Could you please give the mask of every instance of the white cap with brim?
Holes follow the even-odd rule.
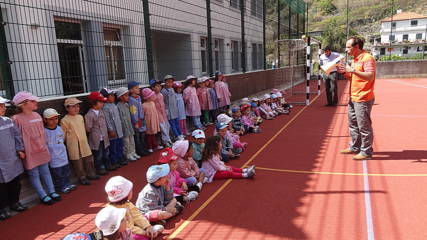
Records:
[[[205,134],[203,130],[197,129],[192,132],[192,136],[197,139],[201,138],[205,138]]]
[[[217,121],[220,122],[227,124],[228,124],[234,119],[225,114],[221,114],[217,116]]]
[[[49,119],[53,117],[61,115],[57,112],[58,111],[52,108],[47,108],[49,109],[45,109],[43,112],[43,116],[45,119]]]
[[[115,92],[118,99],[119,98],[125,94],[129,92],[128,88],[124,87],[122,87],[118,88]]]
[[[164,164],[160,165],[154,165],[148,168],[146,176],[147,178],[147,182],[149,183],[153,183],[155,182],[162,177],[167,176],[169,173],[170,169],[168,164]]]
[[[126,214],[127,210],[126,208],[119,208],[111,206],[106,206],[108,207],[103,208],[97,215],[95,219],[95,223],[97,227],[101,230],[104,236],[108,236],[113,234],[119,230],[122,221]]]
[[[192,75],[190,75],[186,77],[186,79],[187,81],[191,79],[196,79],[198,78]]]
[[[0,104],[4,104],[9,102],[11,101],[7,99],[0,96]]]

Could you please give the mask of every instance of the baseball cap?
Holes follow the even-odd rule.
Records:
[[[201,138],[205,138],[205,134],[203,130],[197,129],[192,132],[192,136],[197,139]]]
[[[88,99],[94,101],[100,101],[105,102],[107,99],[103,96],[102,96],[100,92],[92,92],[88,95]]]
[[[175,80],[176,79],[172,76],[174,75],[169,75],[169,74],[165,76],[163,80],[165,81],[169,79],[171,79]]]
[[[128,88],[129,90],[135,87],[135,86],[139,86],[139,82],[133,81],[132,81],[128,83]]]
[[[78,99],[73,97],[74,98],[67,98],[64,102],[64,106],[66,107],[75,105],[80,103],[83,102]]]
[[[117,98],[119,98],[125,94],[129,92],[129,91],[128,89],[124,87],[121,87],[117,89],[115,93],[116,93]]]
[[[174,82],[173,87],[178,88],[179,87],[183,87],[183,84],[180,82]]]
[[[148,168],[146,175],[148,184],[149,183],[153,183],[155,182],[162,177],[167,176],[169,173],[170,169],[168,164],[163,164],[159,165],[154,165]]]
[[[4,104],[9,102],[11,101],[7,99],[0,96],[0,104]]]
[[[108,95],[116,93],[115,92],[115,91],[111,89],[105,88],[104,88],[100,90],[101,95],[105,97],[108,97]]]
[[[232,113],[234,113],[240,110],[240,108],[236,106],[233,106],[231,109]]]
[[[229,116],[223,113],[217,116],[217,121],[220,122],[227,124],[229,124],[233,119]]]
[[[120,227],[122,219],[125,217],[127,209],[125,208],[119,208],[111,206],[106,206],[108,207],[103,208],[97,215],[95,219],[95,223],[97,227],[101,230],[105,237],[114,234]]]
[[[39,99],[38,97],[33,95],[32,93],[26,91],[22,91],[20,92],[19,92],[14,96],[12,101],[15,105],[19,105],[20,104],[27,100],[31,100],[38,101]]]
[[[105,186],[105,192],[107,193],[109,201],[112,202],[117,202],[122,200],[126,198],[129,194],[133,187],[133,183],[125,178],[121,176],[114,176],[108,180]]]
[[[198,78],[192,75],[188,75],[186,78],[187,81],[191,79],[196,79]]]
[[[48,108],[44,110],[43,113],[43,117],[47,119],[57,116],[61,115],[57,112],[58,111],[52,108]]]

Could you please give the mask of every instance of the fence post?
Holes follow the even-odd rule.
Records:
[[[263,0],[263,69],[265,70],[267,69],[266,62],[266,10],[265,5],[266,7],[265,0]]]
[[[0,63],[0,72],[3,76],[2,77],[4,81],[3,83],[0,82],[0,83],[5,85],[6,89],[6,93],[4,97],[11,98],[15,93],[14,86],[10,69],[10,64],[13,64],[12,63],[9,58],[6,39],[4,28],[6,24],[3,20],[1,9],[0,10]]]
[[[310,43],[311,45],[311,40],[310,36],[307,36],[306,41],[307,41],[306,54],[306,92],[306,105],[309,105],[310,103],[310,82],[311,74],[310,76],[311,63],[310,59],[311,55],[311,50]]]
[[[245,0],[240,0],[241,19],[241,37],[242,47],[241,64],[242,72],[245,73],[246,71],[246,49],[245,30]]]
[[[148,75],[149,79],[154,79],[154,70],[152,42],[152,38],[150,21],[149,2],[148,0],[142,0],[143,2],[144,25],[145,33],[146,51],[147,59]]]
[[[281,63],[281,59],[280,42],[281,36],[280,30],[281,32],[280,25],[281,24],[280,9],[281,7],[280,0],[277,0],[277,17],[278,15],[277,22],[277,41],[277,68],[280,68]]]
[[[213,68],[213,61],[212,36],[211,17],[211,2],[210,0],[206,0],[207,21],[207,41],[208,59],[208,72],[209,76],[213,76],[214,71]]]
[[[318,95],[322,94],[321,93],[321,81],[322,79],[320,65],[320,58],[322,54],[322,44],[320,43],[317,45],[319,46],[318,53],[319,64],[318,67]],[[338,80],[337,78],[336,81]]]

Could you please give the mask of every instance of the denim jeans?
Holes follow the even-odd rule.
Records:
[[[35,189],[40,198],[44,197],[48,194],[54,193],[55,189],[49,169],[48,164],[48,163],[41,165],[29,170],[28,171],[29,179],[31,183]],[[46,186],[48,191],[46,192],[44,189],[40,180],[40,178],[42,178],[44,183]]]
[[[108,166],[111,166],[111,161],[109,157],[109,149],[104,147],[104,141],[101,141],[99,145],[99,146],[98,150],[93,150],[94,160],[96,170],[99,170],[104,169]]]
[[[112,164],[117,164],[122,161],[123,157],[123,149],[124,147],[122,138],[118,138],[114,139],[110,139],[109,156]]]
[[[200,116],[193,116],[191,117],[194,127],[197,129],[202,129],[203,127],[200,120]]]
[[[173,119],[169,120],[169,123],[173,133],[175,136],[176,137],[181,136],[179,135],[183,135],[182,134],[181,130],[179,126],[179,122],[178,119]]]
[[[52,168],[50,169],[54,184],[57,190],[63,191],[66,187],[70,185],[70,179],[69,181],[70,173],[70,168],[68,163],[67,165],[60,167],[56,168]]]

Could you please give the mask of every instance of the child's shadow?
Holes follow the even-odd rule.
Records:
[[[404,151],[400,151],[392,152],[394,151],[382,152],[374,152],[374,154],[372,158],[372,160],[413,160],[413,162],[422,163],[427,163],[427,151],[425,150],[402,150]]]

